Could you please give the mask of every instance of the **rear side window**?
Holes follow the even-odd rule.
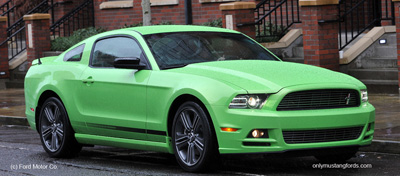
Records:
[[[66,53],[63,60],[66,61],[80,61],[82,56],[83,51],[85,44],[82,44]]]

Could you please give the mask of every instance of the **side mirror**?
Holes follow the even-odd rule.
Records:
[[[119,68],[134,69],[141,70],[147,67],[143,64],[140,64],[140,59],[138,58],[116,58],[114,61],[114,66],[115,68]]]

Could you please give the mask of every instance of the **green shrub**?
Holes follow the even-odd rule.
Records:
[[[202,24],[203,26],[218,27],[222,28],[223,27],[222,22],[222,18],[218,18],[218,19],[208,22]]]
[[[64,51],[83,40],[92,36],[106,31],[106,30],[102,28],[98,28],[90,27],[88,28],[80,29],[74,32],[71,36],[67,37],[59,37],[54,40],[51,41],[51,49],[54,51]]]
[[[260,43],[275,42],[279,41],[288,31],[289,30],[285,30],[285,26],[277,25],[267,22],[265,30],[261,28],[260,32],[256,26],[256,41]]]
[[[134,23],[129,25],[125,24],[123,24],[125,25],[121,27],[121,29],[124,28],[136,27],[143,26],[143,23],[141,22],[139,23]]]

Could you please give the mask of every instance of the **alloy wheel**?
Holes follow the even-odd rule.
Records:
[[[43,109],[43,111],[41,121],[41,132],[40,134],[43,141],[46,147],[49,151],[54,152],[58,150],[62,144],[62,143],[64,139],[64,124],[62,120],[62,114],[58,106],[53,102],[48,102]]]
[[[177,125],[175,131],[175,147],[178,154],[181,160],[185,165],[190,166],[197,164],[204,154],[204,150],[205,142],[204,135],[203,122],[199,114],[195,109],[191,108],[184,108],[179,114],[177,121]]]

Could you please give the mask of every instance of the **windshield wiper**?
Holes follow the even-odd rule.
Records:
[[[184,67],[190,64],[188,63],[184,64],[176,64],[164,66],[163,65],[162,69],[168,69],[179,68]]]

